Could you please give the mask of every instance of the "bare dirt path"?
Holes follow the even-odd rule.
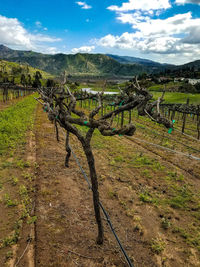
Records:
[[[88,190],[87,185],[82,176],[73,158],[70,160],[70,168],[64,168],[64,160],[65,154],[64,147],[64,143],[58,144],[55,138],[54,128],[48,121],[45,113],[38,109],[37,113],[36,128],[36,142],[37,146],[36,153],[36,158],[38,167],[37,172],[36,184],[37,190],[36,213],[37,217],[36,228],[36,239],[35,262],[35,267],[52,266],[67,266],[71,267],[76,266],[127,266],[127,265],[110,231],[105,222],[105,240],[104,245],[100,246],[96,245],[95,241],[96,237],[96,226],[93,209],[91,192]],[[123,207],[119,202],[108,197],[108,192],[103,190],[103,185],[101,185],[101,199],[105,206],[108,210],[116,230],[129,255],[134,262],[136,267],[140,266],[159,266],[148,244],[143,238],[140,232],[135,230],[132,224],[132,219],[124,214]],[[71,144],[78,149],[77,141]]]

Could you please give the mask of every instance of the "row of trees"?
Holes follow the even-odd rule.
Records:
[[[178,77],[193,78],[199,79],[200,77],[200,66],[191,66],[177,67],[173,67],[173,66],[170,68],[168,68],[164,70],[165,71],[159,73],[160,76],[169,76],[174,78]]]
[[[179,87],[178,91],[180,92],[195,93],[200,93],[200,83],[197,83],[194,85],[188,83],[184,83]]]
[[[0,70],[0,81],[4,83],[10,83],[14,85],[15,84],[19,84],[19,83],[25,87],[30,86],[36,88],[42,87],[40,86],[43,85],[47,87],[51,87],[55,86],[56,82],[52,79],[48,79],[44,81],[44,80],[40,71],[36,71],[33,77],[29,74],[25,74],[23,73],[18,76],[14,76],[9,74],[6,72],[2,73]],[[18,74],[16,73],[15,73],[16,75]]]

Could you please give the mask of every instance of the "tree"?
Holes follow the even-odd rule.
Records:
[[[46,85],[46,87],[55,87],[56,84],[54,80],[52,79],[48,79]]]
[[[23,86],[25,86],[26,82],[26,78],[24,74],[21,74],[21,78],[20,81]]]
[[[32,85],[32,81],[31,76],[29,73],[27,79],[27,83],[30,87]]]
[[[149,103],[153,96],[144,88],[141,88],[138,83],[129,83],[123,92],[115,100],[115,109],[110,111],[103,115],[99,113],[103,106],[104,97],[103,92],[97,94],[98,104],[89,114],[77,109],[77,101],[80,101],[94,98],[94,96],[86,93],[82,94],[76,93],[73,94],[68,87],[64,86],[66,79],[63,83],[63,87],[61,90],[48,88],[40,88],[38,91],[40,94],[42,102],[38,99],[43,106],[44,110],[48,112],[48,117],[50,121],[54,122],[58,133],[57,123],[66,130],[66,150],[67,152],[65,160],[65,166],[69,168],[69,161],[71,153],[69,142],[70,133],[76,136],[81,144],[86,157],[89,169],[93,195],[93,202],[96,220],[98,227],[98,231],[97,244],[103,244],[103,228],[100,211],[99,200],[98,183],[94,157],[92,152],[91,141],[93,134],[96,128],[103,136],[108,136],[123,135],[132,136],[137,128],[131,123],[129,123],[121,127],[113,126],[114,120],[117,115],[121,114],[125,111],[129,111],[134,108],[137,108],[140,116],[148,115],[153,120],[164,125],[168,128],[172,128],[173,126],[169,120],[161,116],[159,109],[159,103],[163,101],[162,97],[156,101]],[[77,125],[82,126],[87,126],[88,129],[86,134],[83,134],[77,127]]]
[[[8,83],[9,82],[8,77],[8,73],[6,72],[4,72],[3,78],[3,82],[6,83]]]
[[[32,85],[34,88],[38,88],[41,87],[41,81],[40,80],[42,77],[41,73],[38,71],[36,71],[35,76],[35,78]]]
[[[195,86],[197,93],[200,93],[200,83],[196,83]]]
[[[179,87],[178,91],[182,92],[191,93],[195,93],[196,91],[195,85],[194,87],[193,85],[188,83],[185,83],[183,84]]]
[[[148,73],[145,72],[141,73],[138,77],[139,80],[145,80],[147,78],[147,74]]]
[[[41,75],[40,71],[36,71],[35,76],[35,77],[39,77],[37,78],[42,79],[42,73]]]
[[[15,83],[15,77],[13,75],[11,83],[14,85]]]
[[[13,75],[17,75],[22,73],[22,68],[20,67],[13,66],[12,69],[12,73]]]

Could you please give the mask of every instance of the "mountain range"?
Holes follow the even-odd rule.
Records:
[[[167,68],[176,68],[176,66],[168,64],[163,64],[153,61],[145,59],[134,57],[124,56],[120,56],[108,54],[90,54],[86,53],[70,54],[63,54],[61,53],[53,55],[39,53],[31,51],[26,51],[14,50],[7,47],[3,45],[0,45],[0,58],[8,61],[21,63],[30,65],[31,66],[42,70],[54,75],[60,75],[64,70],[68,74],[74,76],[101,76],[114,77],[131,76],[138,75],[145,72],[148,73],[156,73],[164,70]],[[195,65],[195,62],[192,63]]]

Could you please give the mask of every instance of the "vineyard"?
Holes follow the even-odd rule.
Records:
[[[182,104],[165,104],[163,94],[154,102],[148,91],[140,87],[137,83],[129,86],[125,92],[116,97],[100,94],[92,95],[78,91],[73,94],[66,86],[58,90],[47,88],[41,88],[34,94],[32,88],[9,87],[4,84],[0,92],[0,152],[1,156],[0,169],[0,266],[133,266],[177,266],[200,266],[200,188],[199,184],[200,174],[200,105],[192,105],[186,98]]]
[[[0,104],[1,102],[0,110],[8,106],[13,103],[14,103],[21,98],[26,96],[34,92],[35,90],[35,88],[29,87],[20,86],[9,84],[11,83],[0,83]]]

